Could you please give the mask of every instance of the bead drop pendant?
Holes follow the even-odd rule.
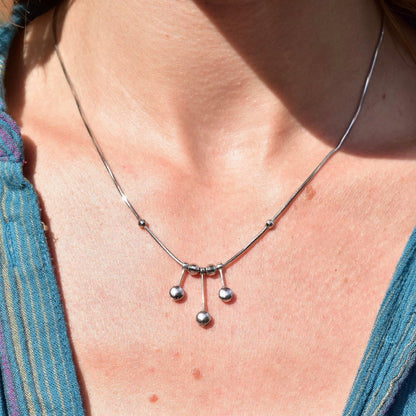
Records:
[[[223,302],[227,303],[232,300],[234,295],[232,290],[225,285],[223,270],[222,264],[216,265],[218,266],[210,265],[202,268],[194,264],[190,265],[186,263],[183,267],[178,285],[172,287],[169,292],[171,298],[175,301],[179,301],[183,299],[185,295],[185,292],[183,288],[183,279],[186,272],[195,277],[201,277],[202,306],[202,310],[196,314],[196,320],[201,327],[207,326],[211,321],[212,317],[206,309],[205,279],[206,276],[212,276],[219,272],[221,280],[221,287],[218,293],[219,297]]]

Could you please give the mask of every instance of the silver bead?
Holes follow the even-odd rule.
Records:
[[[215,265],[214,265],[211,264],[206,267],[206,273],[209,275],[215,275],[216,273],[216,269]]]
[[[144,219],[140,219],[138,223],[139,227],[144,228],[147,224],[145,220]]]
[[[207,311],[203,310],[196,315],[196,319],[200,326],[204,327],[209,324],[210,320],[211,322],[211,317],[209,313]]]
[[[192,275],[195,275],[199,273],[200,271],[200,270],[199,266],[198,266],[194,264],[190,264],[192,265],[188,265],[187,268],[188,272]]]
[[[180,286],[173,286],[170,290],[170,296],[176,301],[181,300],[184,296],[185,293],[183,288]]]
[[[205,274],[203,275],[207,274],[206,268],[204,267],[200,267],[199,272],[201,274]]]
[[[224,301],[224,302],[228,302],[232,300],[233,296],[233,292],[230,288],[226,287],[222,287],[219,291],[219,295],[220,299]]]
[[[266,227],[268,228],[272,228],[274,225],[274,221],[270,219],[266,221]]]

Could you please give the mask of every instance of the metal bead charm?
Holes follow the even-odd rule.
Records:
[[[206,266],[206,273],[209,275],[215,275],[216,273],[216,269],[215,265],[211,265],[213,264]]]
[[[138,223],[139,227],[144,228],[147,224],[145,220],[144,219],[140,219]]]
[[[226,287],[222,287],[219,291],[219,296],[222,301],[227,302],[231,301],[233,297],[233,292],[230,288]]]
[[[272,228],[274,225],[274,221],[270,219],[266,221],[266,227],[268,228]]]
[[[176,301],[181,300],[184,296],[185,293],[183,288],[180,286],[173,286],[170,290],[170,296]]]
[[[187,268],[188,272],[192,275],[195,275],[199,273],[200,271],[200,270],[199,266],[198,266],[194,264],[190,265],[188,265]]]
[[[207,325],[208,325],[211,320],[211,316],[207,311],[203,310],[196,315],[196,319],[199,325],[203,327]]]

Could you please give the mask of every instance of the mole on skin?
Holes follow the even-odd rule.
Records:
[[[197,368],[195,368],[192,370],[192,374],[195,379],[198,380],[202,378],[202,376],[201,371]]]
[[[310,200],[315,196],[316,192],[314,188],[310,185],[308,185],[305,189],[305,196],[307,200]]]
[[[154,394],[149,397],[149,401],[153,403],[157,401],[158,401],[159,398],[158,397],[156,394]]]

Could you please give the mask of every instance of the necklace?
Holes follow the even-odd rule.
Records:
[[[209,324],[211,317],[206,307],[205,282],[205,277],[219,274],[221,281],[221,287],[218,294],[220,299],[224,302],[230,302],[233,298],[233,291],[225,285],[224,270],[243,255],[246,251],[275,226],[276,222],[308,184],[335,153],[340,149],[353,127],[361,111],[381,46],[384,35],[384,17],[382,22],[379,36],[361,92],[357,107],[345,131],[336,147],[328,153],[287,201],[273,217],[265,222],[264,228],[244,247],[226,261],[201,267],[195,264],[181,261],[157,236],[151,229],[146,220],[140,216],[128,199],[109,164],[88,122],[73,84],[61,56],[57,43],[56,18],[58,7],[56,7],[53,14],[53,31],[55,51],[85,127],[104,165],[123,201],[137,219],[139,227],[147,232],[154,240],[182,269],[178,284],[172,287],[169,292],[172,299],[178,302],[184,298],[183,280],[186,272],[201,279],[202,304],[202,310],[196,314],[196,321],[203,327]]]

